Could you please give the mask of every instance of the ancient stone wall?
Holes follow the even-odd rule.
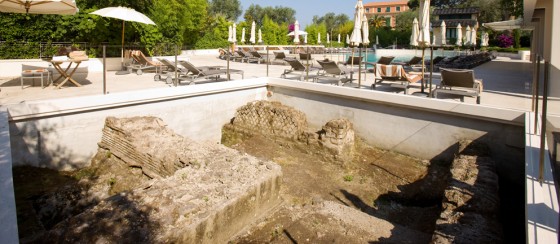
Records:
[[[272,135],[285,138],[296,139],[306,130],[308,125],[306,117],[304,113],[289,106],[285,106],[278,102],[259,101],[255,101],[241,107],[237,111],[235,117],[232,122],[233,126],[244,128],[251,131],[257,131],[260,133],[267,135]]]
[[[502,243],[502,227],[498,219],[500,204],[498,188],[498,176],[495,169],[495,162],[490,158],[488,146],[481,144],[463,140],[460,144],[460,153],[454,160],[451,167],[451,177],[448,186],[445,191],[442,206],[442,211],[439,218],[436,222],[436,228],[432,239],[432,243]]]

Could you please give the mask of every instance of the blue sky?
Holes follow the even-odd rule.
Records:
[[[349,19],[353,19],[354,8],[357,0],[240,0],[241,5],[243,12],[252,4],[257,4],[263,7],[268,6],[274,7],[275,6],[281,6],[293,8],[296,12],[296,18],[303,28],[307,25],[312,23],[312,19],[314,15],[322,16],[327,13],[332,12],[338,15],[342,13],[348,15]],[[377,2],[382,0],[364,0],[363,3],[373,2]],[[241,15],[240,20],[244,19]]]

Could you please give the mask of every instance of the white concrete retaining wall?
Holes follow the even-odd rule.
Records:
[[[6,108],[0,108],[0,227],[0,243],[10,244],[19,242],[14,190],[13,186],[12,167],[12,159],[10,143],[10,137],[8,121],[8,113]]]

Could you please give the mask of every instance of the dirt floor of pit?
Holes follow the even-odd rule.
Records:
[[[342,163],[320,151],[309,148],[305,144],[289,141],[273,140],[260,135],[255,135],[226,145],[259,158],[274,161],[282,166],[283,182],[281,193],[285,203],[273,214],[266,218],[233,241],[235,243],[286,243],[309,242],[320,243],[329,242],[344,243],[377,241],[386,242],[423,242],[428,241],[435,228],[435,221],[440,214],[442,194],[449,176],[448,163],[430,162],[371,147],[359,142],[353,160]],[[371,216],[413,230],[405,233],[416,236],[402,236],[380,239],[370,236],[371,232],[352,231],[348,225],[316,213],[317,209],[311,206],[324,201],[333,202],[359,210],[367,216]]]

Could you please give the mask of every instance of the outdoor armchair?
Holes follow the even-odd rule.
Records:
[[[375,79],[372,85],[372,89],[376,89],[377,84],[384,82],[389,82],[391,87],[399,88],[404,89],[404,94],[408,94],[408,89],[412,83],[416,83],[422,79],[422,74],[417,72],[407,72],[402,65],[391,65],[375,64]]]
[[[475,79],[474,70],[461,70],[445,69],[441,68],[441,81],[434,91],[433,95],[436,99],[438,94],[443,93],[459,95],[461,102],[464,102],[464,96],[476,97],[476,103],[480,105],[481,99],[481,95],[483,88],[483,84],[481,79]]]

